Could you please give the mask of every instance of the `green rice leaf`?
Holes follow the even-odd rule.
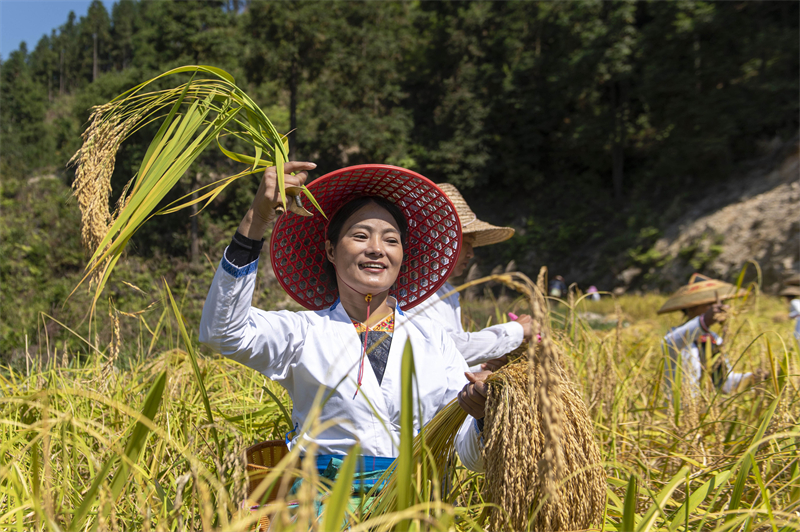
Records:
[[[412,479],[414,430],[413,419],[413,393],[414,359],[413,350],[410,340],[405,344],[401,366],[401,398],[400,421],[401,434],[396,473],[400,479]],[[400,482],[397,488],[397,503],[396,512],[402,512],[413,504],[412,499],[413,487],[410,482]],[[410,523],[404,520],[397,524],[396,531],[403,532],[409,530]]]
[[[623,505],[623,512],[620,532],[633,532],[635,529],[635,523],[637,499],[637,479],[635,475],[631,473],[628,483],[625,497]]]
[[[728,521],[736,517],[735,511],[739,509],[747,480],[749,476],[754,460],[752,452],[747,452],[742,459],[738,474],[733,489],[728,507],[729,512]],[[761,419],[761,424],[751,440],[750,446],[751,448],[761,441],[772,418],[781,398],[780,393],[773,401]]]
[[[356,444],[347,455],[338,471],[338,475],[331,494],[325,504],[325,508],[322,518],[322,531],[332,531],[341,530],[345,522],[345,516],[352,490],[352,484],[356,468],[356,465],[360,455],[360,445]]]
[[[668,527],[669,532],[674,532],[683,524],[685,524],[687,514],[693,514],[700,505],[721,486],[725,484],[732,474],[730,470],[726,470],[714,476],[691,494],[688,498],[675,513],[673,518]]]
[[[302,191],[306,197],[322,215],[327,221],[327,217],[323,210],[310,191],[304,185],[300,187]]]
[[[636,528],[636,532],[648,532],[651,528],[658,514],[664,515],[664,509],[672,494],[681,482],[683,482],[686,475],[690,470],[688,467],[682,467],[670,480],[667,484],[655,497],[653,503],[644,515]],[[628,502],[626,497],[626,504]]]
[[[196,382],[201,396],[206,413],[208,422],[211,427],[211,432],[216,444],[218,456],[223,456],[222,449],[217,432],[212,411],[201,373],[197,361],[197,357],[186,329],[183,316],[179,310],[168,284],[164,279],[164,286],[167,294],[182,337],[189,356],[194,373]]]

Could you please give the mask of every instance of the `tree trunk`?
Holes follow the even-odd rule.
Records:
[[[624,82],[614,82],[611,87],[612,93],[612,99],[614,110],[614,132],[612,152],[612,178],[614,193],[614,199],[619,203],[623,197],[624,157],[625,123],[626,91],[624,86]]]
[[[289,160],[296,160],[297,156],[296,150],[297,136],[297,118],[296,114],[297,108],[297,62],[296,58],[292,60],[290,71],[289,87],[290,93],[290,124],[289,147]]]
[[[190,231],[190,237],[191,241],[190,248],[190,259],[192,263],[196,263],[199,259],[199,246],[198,213],[198,204],[196,203],[191,206]],[[195,174],[192,186],[194,190],[192,193],[192,200],[196,200],[198,196],[197,188],[199,184],[200,176],[199,172]]]
[[[694,68],[694,72],[696,80],[696,84],[695,89],[698,94],[702,91],[701,69],[702,65],[701,54],[700,56],[701,46],[700,39],[698,34],[694,32],[693,37]]]
[[[97,39],[97,33],[92,33],[93,41],[93,83],[97,79],[98,75],[98,62]]]

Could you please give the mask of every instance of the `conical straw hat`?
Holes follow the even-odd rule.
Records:
[[[697,306],[715,302],[718,296],[721,301],[735,297],[740,297],[745,294],[745,290],[739,290],[738,294],[735,286],[729,283],[709,278],[695,272],[691,277],[688,284],[682,287],[666,301],[656,314],[661,314],[679,310],[683,310]]]
[[[346,203],[361,196],[379,196],[395,204],[402,212],[408,224],[408,236],[400,273],[390,295],[395,296],[402,310],[408,310],[419,304],[443,285],[455,266],[460,250],[462,237],[455,208],[442,191],[432,182],[418,173],[402,168],[380,164],[366,164],[336,170],[311,182],[307,187],[329,219]],[[325,270],[325,244],[328,220],[315,209],[312,216],[302,216],[289,211],[277,219],[271,238],[271,261],[274,272],[280,284],[293,299],[309,310],[318,310],[330,307],[338,297],[338,289],[331,283]]]
[[[447,183],[443,183],[437,185],[447,196],[455,207],[462,226],[462,231],[464,235],[471,234],[476,237],[472,247],[477,247],[489,245],[505,241],[512,237],[515,231],[512,227],[498,227],[478,219],[475,213],[472,211],[463,197],[454,185]]]
[[[800,296],[800,286],[787,286],[780,292],[779,296],[791,297]]]

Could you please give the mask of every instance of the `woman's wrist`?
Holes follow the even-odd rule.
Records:
[[[272,217],[268,215],[266,217],[262,215],[252,207],[251,207],[245,215],[240,224],[238,229],[239,233],[252,240],[260,240],[263,238],[269,223]]]

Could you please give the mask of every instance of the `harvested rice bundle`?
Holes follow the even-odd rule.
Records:
[[[486,470],[485,499],[498,505],[489,511],[488,530],[528,530],[528,521],[533,520],[530,530],[547,531],[584,529],[598,522],[602,515],[605,498],[605,474],[600,465],[600,454],[593,437],[592,424],[583,401],[560,364],[555,364],[548,377],[557,381],[559,393],[548,395],[549,403],[545,406],[538,393],[531,395],[529,367],[525,359],[508,365],[493,374],[487,403],[485,425],[486,442],[484,456]],[[537,360],[543,350],[540,346],[534,356],[532,390],[542,389],[543,365]],[[548,409],[558,422],[560,437],[555,441],[547,439],[544,429]]]

